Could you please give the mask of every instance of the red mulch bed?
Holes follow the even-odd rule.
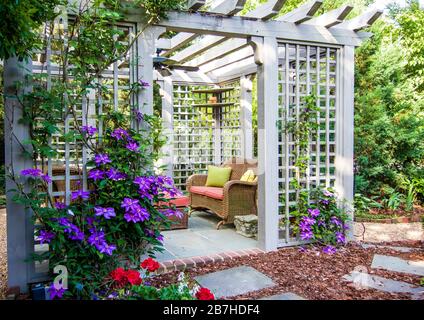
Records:
[[[188,274],[192,277],[199,275],[243,265],[250,266],[272,278],[278,284],[274,287],[229,298],[232,299],[256,299],[286,292],[292,292],[311,300],[351,300],[355,299],[366,300],[411,299],[409,294],[394,294],[382,292],[372,289],[358,290],[348,283],[342,280],[343,275],[350,273],[356,266],[363,266],[369,273],[396,280],[407,282],[418,286],[422,277],[381,270],[375,270],[370,268],[373,256],[376,253],[406,258],[413,256],[417,259],[424,260],[424,251],[416,251],[409,253],[402,253],[393,250],[377,248],[365,249],[353,243],[341,249],[334,255],[323,254],[319,249],[312,248],[303,253],[297,248],[285,248],[274,252],[239,258],[187,270]],[[152,284],[160,286],[176,282],[178,271],[153,278]],[[408,246],[408,243],[402,243],[402,246]]]

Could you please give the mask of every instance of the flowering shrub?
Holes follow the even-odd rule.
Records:
[[[296,223],[294,229],[295,233],[298,234],[301,240],[306,240],[318,242],[320,244],[324,245],[323,252],[328,254],[332,254],[336,252],[336,247],[346,243],[345,232],[348,228],[346,222],[348,218],[344,211],[338,206],[336,196],[331,190],[315,190],[311,192],[312,204],[303,212],[295,212],[296,218]]]
[[[101,298],[108,299],[144,300],[214,300],[215,298],[209,289],[199,287],[195,282],[191,281],[182,273],[178,276],[178,283],[160,288],[156,288],[150,284],[150,273],[156,271],[159,267],[158,262],[151,258],[146,258],[140,265],[141,271],[129,269],[118,268],[112,271],[108,277],[111,281],[109,291]]]
[[[149,148],[151,138],[145,133],[137,133],[134,129],[123,129],[121,118],[113,115],[109,120],[108,129],[100,142],[93,127],[81,127],[81,137],[93,152],[93,157],[87,164],[88,185],[85,190],[81,184],[79,189],[72,192],[69,205],[54,199],[47,192],[47,184],[52,178],[38,169],[30,168],[22,171],[21,175],[29,179],[32,186],[30,193],[24,191],[23,184],[18,184],[19,193],[15,194],[15,201],[23,203],[33,210],[38,227],[36,232],[40,243],[49,243],[50,250],[35,258],[39,260],[48,259],[51,268],[59,264],[67,267],[69,278],[69,295],[84,297],[90,297],[92,293],[102,287],[104,279],[114,268],[123,264],[138,265],[140,254],[147,253],[152,254],[161,248],[163,238],[160,232],[162,226],[169,226],[169,216],[182,214],[174,208],[167,205],[166,199],[174,197],[180,193],[174,186],[171,177],[153,175],[153,156]],[[122,285],[128,281],[132,286],[141,284],[138,272],[125,271],[121,268],[114,271],[113,277]],[[142,266],[152,272],[158,268],[157,262],[152,259],[147,259]],[[64,292],[57,292],[51,289],[52,296],[62,296]],[[46,199],[50,202],[51,206],[46,206]]]

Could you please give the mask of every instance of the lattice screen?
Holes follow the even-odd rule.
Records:
[[[294,119],[298,119],[299,113],[305,102],[305,97],[311,94],[315,94],[317,98],[317,104],[320,110],[317,114],[317,119],[319,126],[314,140],[310,141],[308,153],[309,159],[307,179],[300,182],[305,190],[315,186],[327,187],[333,187],[335,179],[335,151],[336,145],[335,134],[337,99],[337,90],[339,50],[335,48],[320,47],[295,44],[279,44],[279,122],[283,124]],[[293,236],[292,224],[294,219],[291,215],[295,203],[296,193],[290,183],[295,174],[293,151],[296,145],[291,134],[287,134],[283,126],[279,132],[279,157],[278,161],[279,169],[279,191],[280,239],[282,245],[300,242]]]
[[[216,93],[214,87],[203,87],[180,84],[174,85],[173,107],[173,125],[174,129],[173,150],[173,171],[174,183],[184,191],[187,178],[194,173],[206,173],[208,165],[219,165],[224,161],[234,156],[239,156],[241,152],[240,97],[240,91],[238,83],[234,84],[229,84],[222,88],[222,92]],[[212,92],[220,97],[216,104],[209,103]]]
[[[220,116],[221,126],[221,163],[233,157],[240,157],[242,148],[241,143],[242,143],[241,136],[240,105],[240,86],[239,82],[233,82],[227,86],[234,89],[222,93],[222,103],[230,103],[221,108]]]

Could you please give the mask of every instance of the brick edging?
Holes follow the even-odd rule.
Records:
[[[221,262],[232,259],[247,256],[255,255],[266,252],[258,248],[252,248],[250,249],[246,249],[235,251],[229,251],[202,256],[194,256],[194,257],[178,259],[165,261],[159,263],[160,265],[159,269],[156,271],[156,275],[164,274],[175,271],[183,271],[190,268],[202,266],[209,264]]]

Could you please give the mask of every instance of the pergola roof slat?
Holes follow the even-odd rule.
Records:
[[[292,23],[299,24],[308,20],[311,19],[321,6],[323,2],[324,1],[317,0],[313,0],[301,6],[282,16],[277,18],[276,20],[281,21],[291,22]]]
[[[200,66],[208,63],[216,59],[221,58],[226,55],[236,51],[248,45],[246,39],[234,38],[235,39],[230,39],[210,49],[206,52],[190,61],[185,65],[194,66]]]
[[[206,36],[197,43],[188,47],[172,56],[172,59],[177,61],[181,63],[189,60],[193,57],[207,50],[212,47],[221,43],[226,40],[226,38],[221,36],[209,35],[207,36]]]
[[[358,31],[371,26],[382,14],[383,12],[380,10],[376,9],[372,9],[352,19],[343,22],[343,23],[336,25],[333,29],[343,28],[348,29],[355,31]]]
[[[207,0],[188,0],[187,7],[188,10],[191,10],[196,11],[201,8],[201,7],[205,5],[206,1]]]
[[[241,11],[243,8],[246,2],[246,0],[224,0],[214,5],[209,9],[207,11],[211,13],[223,14],[228,15],[233,15]]]
[[[277,15],[285,4],[286,0],[269,0],[269,1],[259,6],[255,9],[249,12],[244,15],[245,17],[262,19],[263,20],[268,20]]]
[[[303,23],[308,24],[310,24],[319,26],[323,26],[327,28],[329,28],[338,24],[342,23],[343,21],[347,16],[353,9],[353,7],[349,5],[345,5],[337,9],[333,10],[312,19]]]
[[[212,71],[223,67],[239,61],[253,56],[254,54],[252,47],[248,46],[241,49],[237,51],[231,53],[219,59],[214,60],[200,67],[200,68],[203,72],[207,73]]]

